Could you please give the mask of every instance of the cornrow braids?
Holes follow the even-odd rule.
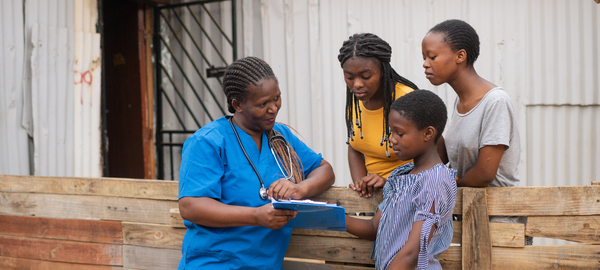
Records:
[[[451,19],[453,20],[447,20],[436,25],[428,32],[433,33],[440,33],[444,35],[444,40],[450,47],[453,51],[457,51],[463,49],[467,52],[467,67],[474,64],[479,55],[480,49],[480,43],[478,35],[473,27],[472,27],[467,23],[461,20]]]
[[[388,117],[391,105],[395,99],[395,89],[396,83],[400,83],[417,90],[418,88],[413,82],[401,76],[391,67],[390,63],[392,50],[390,45],[385,41],[374,34],[370,33],[363,33],[350,36],[343,44],[339,51],[338,59],[342,67],[347,60],[353,57],[361,57],[374,58],[379,61],[382,74],[380,79],[383,92],[383,108],[384,112],[382,138],[379,145],[385,144],[387,157],[391,157],[388,150],[391,146],[389,141],[391,132],[389,128]],[[355,132],[353,125],[353,119],[360,131],[360,135],[362,140],[362,122],[359,101],[353,94],[351,89],[347,86],[346,93],[346,111],[345,113],[348,139],[347,137],[347,143],[354,140]]]
[[[247,57],[234,61],[226,70],[223,77],[223,90],[227,98],[228,110],[231,114],[236,112],[232,104],[233,98],[244,103],[249,92],[249,86],[259,86],[260,81],[266,79],[274,79],[277,83],[277,79],[271,67],[263,60],[256,57]],[[298,183],[304,180],[304,169],[297,154],[291,146],[285,140],[279,139],[275,139],[279,136],[284,137],[278,132],[272,129],[265,131],[270,145],[281,168],[285,175],[283,176],[292,176],[289,180]]]
[[[225,71],[223,78],[223,90],[227,98],[228,111],[233,114],[235,111],[232,104],[233,98],[240,102],[244,102],[248,93],[248,88],[250,85],[257,86],[260,80],[267,79],[274,79],[277,83],[277,80],[270,66],[263,60],[256,57],[247,57],[234,61]]]

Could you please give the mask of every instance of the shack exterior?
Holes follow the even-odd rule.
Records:
[[[206,5],[228,35],[237,39],[235,46],[228,49],[224,41],[216,45],[224,53],[223,62],[232,62],[234,50],[238,57],[254,55],[263,58],[271,64],[279,80],[284,102],[278,120],[295,127],[305,141],[333,164],[337,176],[336,185],[345,187],[350,181],[346,152],[344,120],[344,84],[341,69],[336,57],[343,40],[354,33],[373,32],[389,42],[393,48],[392,66],[401,74],[412,80],[421,88],[434,90],[451,109],[456,97],[449,85],[431,86],[423,74],[420,42],[428,30],[437,23],[450,18],[466,19],[478,32],[481,40],[481,54],[475,65],[481,76],[503,87],[511,97],[518,116],[522,147],[520,170],[523,185],[534,186],[584,185],[600,180],[600,119],[600,49],[600,5],[593,0],[543,1],[475,1],[461,0],[439,1],[253,0],[234,0]],[[107,55],[102,46],[103,7],[111,4],[110,0],[7,0],[0,3],[0,174],[51,176],[127,176],[110,174],[109,144],[120,141],[118,132],[106,132],[105,108],[103,94],[109,91],[106,81],[119,76],[102,73],[107,64],[117,66],[121,63],[118,54]],[[153,143],[156,126],[154,117],[156,101],[155,84],[156,55],[150,52],[155,8],[181,1],[132,1],[141,13],[142,37],[134,40],[145,53],[133,61],[140,74],[136,79],[149,100],[133,114],[141,114],[136,122],[146,121],[139,129],[146,128],[141,163],[144,171],[139,178],[156,178],[157,165]],[[203,97],[208,97],[207,87],[196,77],[189,84],[181,74],[195,69],[190,60],[184,63],[182,71],[163,57],[162,88],[170,88],[165,74],[173,74],[174,84],[186,89],[195,84]],[[174,155],[174,163],[164,160],[165,178],[177,179],[179,148],[170,148],[162,156]],[[182,126],[175,115],[166,113],[159,126],[173,128]],[[193,38],[183,38],[184,45],[173,52],[174,57],[185,54],[183,48],[193,49]],[[193,14],[200,6],[179,12],[184,21],[191,21]],[[210,120],[197,103],[191,111],[199,111],[200,126]],[[207,83],[217,88],[215,103],[224,106],[225,101],[216,82]],[[177,18],[164,12],[163,29]],[[165,43],[176,44],[175,36],[165,31]],[[184,101],[173,98],[174,107],[181,109]],[[218,117],[220,112],[214,104],[208,110]],[[200,46],[208,46],[207,39],[200,37]],[[233,13],[237,30],[232,32]],[[201,59],[196,52],[190,59]],[[193,122],[188,115],[182,122]],[[193,36],[201,31],[192,28]]]

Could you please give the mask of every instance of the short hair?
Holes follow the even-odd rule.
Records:
[[[381,76],[380,83],[383,90],[383,104],[384,116],[382,120],[383,124],[382,137],[382,145],[385,140],[386,148],[389,144],[389,137],[390,133],[389,129],[388,118],[390,106],[395,99],[395,89],[396,83],[401,83],[416,90],[418,87],[411,81],[401,76],[392,68],[390,64],[392,49],[388,43],[376,35],[371,33],[361,33],[350,36],[348,40],[344,41],[342,46],[339,50],[338,60],[341,66],[349,59],[353,57],[375,58],[380,64]],[[362,122],[360,114],[359,101],[354,95],[349,87],[346,87],[346,112],[345,114],[348,139],[347,143],[354,138],[353,121],[353,117],[356,122],[358,127],[362,129]]]
[[[228,111],[233,114],[235,111],[232,104],[232,100],[235,99],[241,102],[245,102],[249,85],[258,86],[259,81],[266,79],[273,79],[277,82],[277,79],[271,67],[263,60],[256,57],[244,57],[246,58],[239,59],[230,64],[226,70],[223,77],[223,90],[227,98]]]
[[[446,107],[441,98],[434,93],[428,90],[421,90],[417,91],[413,91],[399,98],[392,104],[391,109],[398,112],[401,115],[405,117],[415,125],[420,130],[430,126],[434,127],[438,132],[435,142],[440,138],[444,130],[447,120],[447,112]]]
[[[433,33],[440,33],[444,35],[444,40],[450,47],[453,51],[457,51],[463,49],[467,52],[467,67],[474,64],[479,55],[480,49],[480,43],[478,35],[473,27],[472,27],[467,23],[461,20],[453,19],[451,20],[447,20],[436,25],[428,32]]]

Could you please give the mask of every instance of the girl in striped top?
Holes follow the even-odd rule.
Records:
[[[372,254],[377,269],[442,269],[436,258],[449,247],[453,233],[452,214],[456,200],[457,187],[455,180],[456,171],[445,166],[438,155],[436,144],[444,129],[447,118],[446,108],[442,100],[432,92],[425,90],[418,90],[407,94],[398,99],[392,104],[389,116],[389,125],[392,132],[391,141],[394,153],[401,160],[413,159],[413,163],[403,165],[394,170],[387,179],[383,192],[384,200],[379,206],[375,215],[371,220],[363,220],[350,217],[346,218],[348,232],[362,238],[374,240]]]

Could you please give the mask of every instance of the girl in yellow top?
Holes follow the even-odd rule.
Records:
[[[390,154],[391,145],[388,118],[390,107],[394,100],[409,92],[418,89],[415,84],[396,73],[390,64],[391,54],[391,46],[385,41],[370,32],[352,35],[342,46],[338,58],[342,67],[347,88],[346,95],[346,122],[348,137],[348,160],[353,183],[348,186],[363,196],[370,197],[374,189],[382,187],[392,170],[411,161],[401,161],[394,154]]]

